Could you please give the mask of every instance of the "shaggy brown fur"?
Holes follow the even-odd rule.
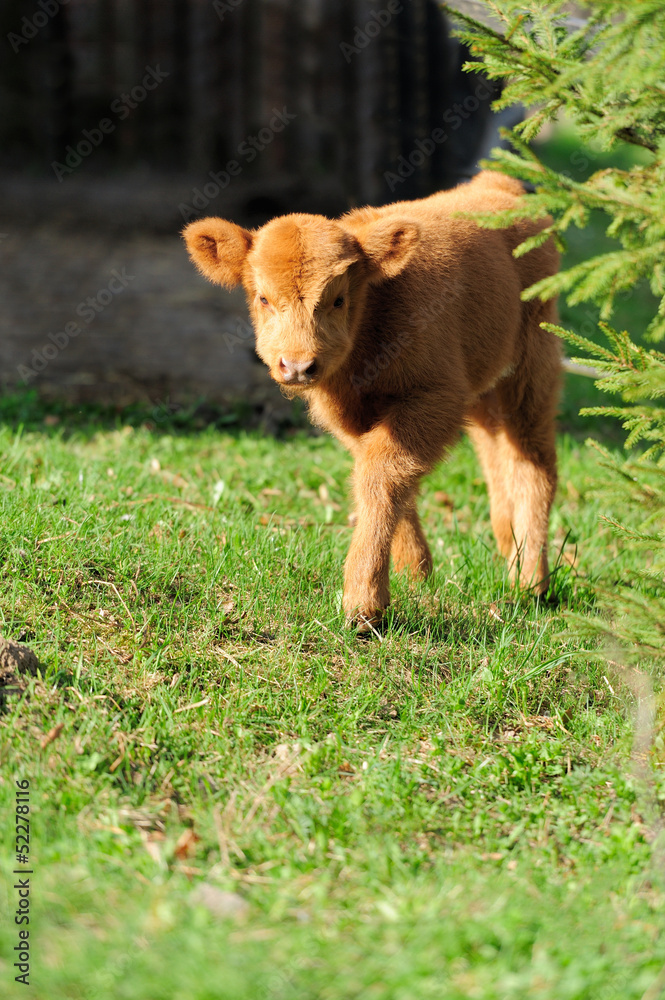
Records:
[[[353,454],[357,522],[346,562],[343,604],[349,618],[364,624],[376,622],[389,602],[389,564],[420,576],[429,573],[433,561],[415,509],[418,485],[466,426],[478,452],[489,489],[492,525],[501,552],[522,584],[542,593],[548,584],[547,537],[549,514],[556,486],[554,424],[561,364],[557,338],[539,328],[541,321],[554,319],[554,303],[520,301],[520,291],[557,269],[557,252],[550,241],[515,260],[512,249],[543,226],[528,219],[503,230],[485,230],[454,213],[511,209],[524,192],[518,181],[485,171],[467,185],[417,201],[356,210],[335,221],[318,216],[298,214],[279,217],[253,233],[222,219],[208,218],[189,224],[184,233],[192,260],[208,279],[230,287],[243,282],[255,328],[257,351],[281,387],[307,397],[312,421],[332,432]]]

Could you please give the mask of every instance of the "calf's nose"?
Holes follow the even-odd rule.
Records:
[[[285,381],[305,381],[315,373],[316,362],[314,358],[298,361],[290,360],[283,357],[280,360],[280,370],[282,377]]]

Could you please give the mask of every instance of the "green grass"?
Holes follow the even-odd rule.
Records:
[[[0,723],[2,809],[7,920],[0,929],[2,995],[59,998],[294,1000],[465,998],[588,1000],[646,998],[665,961],[662,883],[653,863],[651,794],[631,772],[632,702],[620,683],[568,625],[566,611],[595,616],[592,584],[600,574],[611,582],[638,568],[636,555],[618,548],[590,488],[598,470],[584,445],[570,434],[560,439],[561,485],[552,523],[557,609],[521,596],[510,588],[491,535],[486,494],[468,441],[428,480],[420,504],[437,565],[432,583],[413,588],[394,578],[394,609],[383,639],[360,640],[344,628],[339,606],[343,560],[350,536],[346,490],[350,459],[333,441],[294,430],[281,439],[235,428],[228,414],[209,427],[192,412],[156,425],[137,410],[121,415],[59,408],[59,422],[31,395],[0,402],[0,493],[1,541],[0,634],[29,642],[44,664],[41,676],[26,679],[24,694],[8,694]],[[14,781],[30,779],[32,884],[30,988],[14,983]],[[195,898],[201,881],[241,895],[248,909],[236,919],[216,917]],[[42,749],[42,737],[61,722],[60,735]]]

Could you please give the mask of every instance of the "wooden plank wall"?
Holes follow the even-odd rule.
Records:
[[[203,176],[237,158],[239,145],[268,125],[276,106],[297,116],[247,167],[248,175],[268,177],[284,173],[315,179],[331,174],[341,180],[350,203],[376,203],[428,193],[454,180],[457,166],[442,145],[392,194],[383,175],[412,153],[417,140],[429,136],[454,98],[454,75],[459,63],[458,49],[434,0],[401,0],[401,9],[376,31],[376,11],[386,20],[388,0],[179,0],[71,0],[15,53],[6,48],[0,84],[1,162],[7,167],[44,173],[105,116],[117,125],[85,168],[99,171],[147,168],[167,172],[192,172]],[[170,75],[122,120],[113,110],[119,97],[140,85],[147,67],[159,67]],[[35,0],[18,0],[1,13],[0,31],[15,32],[36,13]]]

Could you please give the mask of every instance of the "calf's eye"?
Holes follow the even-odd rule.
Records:
[[[342,296],[338,296],[335,300],[333,304],[334,308],[340,308],[344,303],[344,297]]]

